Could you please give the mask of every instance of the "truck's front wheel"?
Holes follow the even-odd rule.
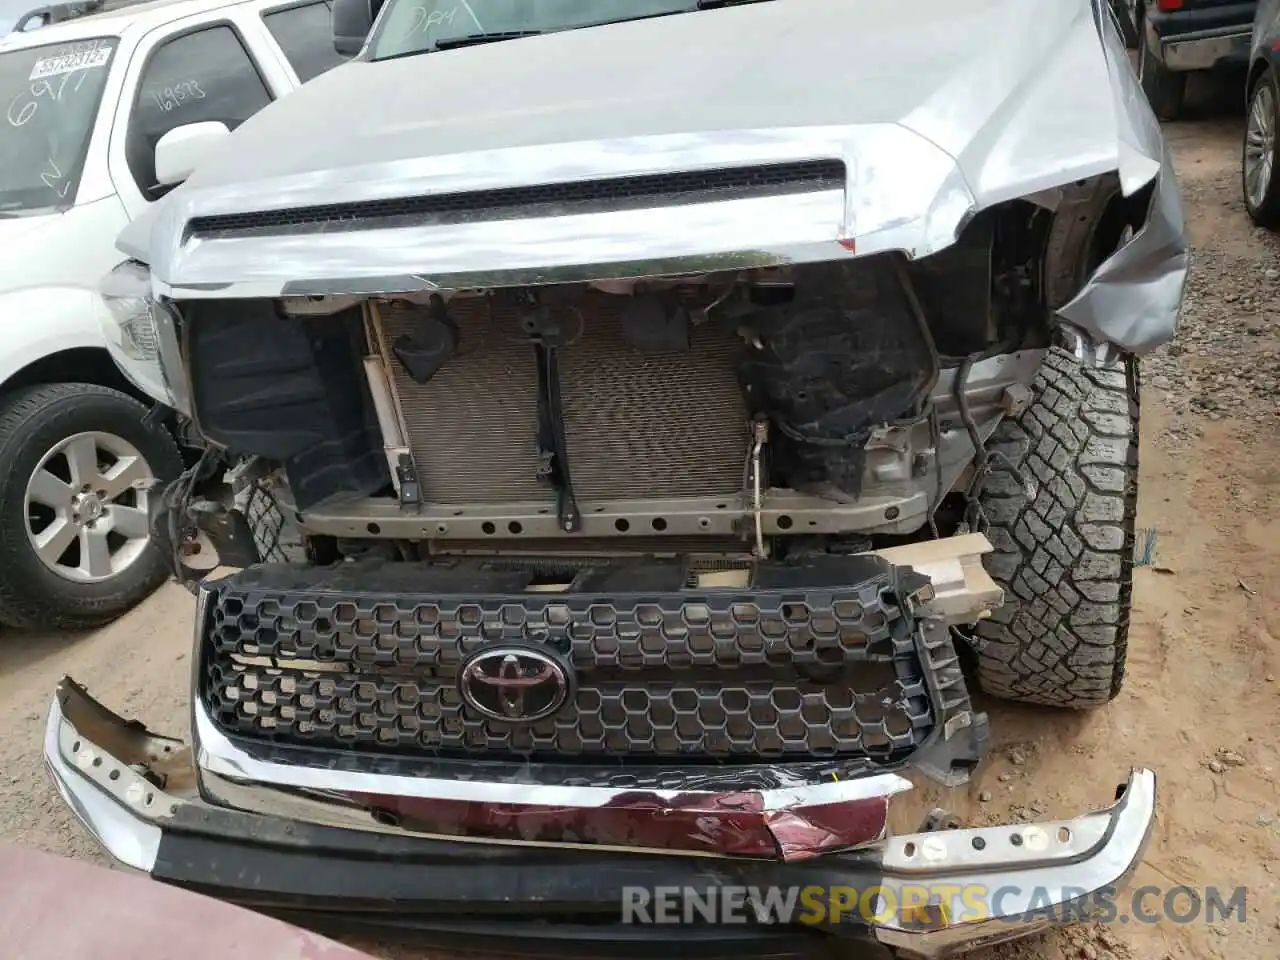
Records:
[[[1119,692],[1123,680],[1130,615],[1137,490],[1139,409],[1135,365],[1130,361],[1105,370],[1080,361],[1062,347],[1051,349],[1034,385],[1034,400],[1019,417],[1002,422],[988,446],[1007,457],[1036,488],[1033,499],[1004,467],[995,465],[980,496],[995,552],[988,556],[988,570],[1006,592],[1006,603],[976,627],[980,682],[985,691],[1003,698],[1078,709],[1105,704]]]

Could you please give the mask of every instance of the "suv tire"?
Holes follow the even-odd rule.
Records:
[[[303,563],[307,561],[305,541],[298,527],[283,509],[267,483],[256,483],[250,491],[245,508],[245,513],[259,560],[263,563]]]
[[[1132,361],[1107,370],[1086,365],[1061,346],[1050,349],[1033,388],[1034,400],[1018,418],[1001,422],[988,447],[1004,454],[1037,489],[1033,500],[1006,469],[994,467],[980,495],[995,552],[987,556],[987,568],[1006,592],[1006,603],[976,627],[980,683],[985,691],[1004,698],[1054,706],[1081,708],[1103,705],[1115,697],[1123,682],[1130,615],[1138,469],[1138,398],[1136,368]]]
[[[162,484],[177,477],[183,468],[179,449],[170,434],[144,423],[147,407],[119,391],[88,383],[58,383],[18,391],[0,400],[0,479],[0,621],[9,627],[77,630],[100,626],[121,616],[152,593],[168,576],[167,562],[149,542],[149,524],[133,518],[127,562],[118,553],[110,562],[122,564],[120,571],[77,581],[69,552],[59,560],[42,561],[31,538],[68,523],[71,507],[48,508],[43,501],[58,497],[34,493],[37,474],[47,481],[54,477],[53,492],[60,496],[63,488],[56,485],[75,457],[77,462],[98,456],[111,447],[139,455],[144,472],[159,482],[150,495],[157,496]],[[111,497],[93,497],[93,512],[121,538],[110,511],[123,506],[138,510],[142,502],[127,491]],[[79,550],[87,542],[78,532],[66,548]],[[71,441],[79,436],[90,442],[80,447]]]
[[[1078,360],[1072,351],[1060,346],[1051,347],[1032,387],[1032,401],[1018,417],[1000,422],[987,447],[1002,453],[1036,488],[1033,500],[996,458],[980,496],[995,551],[987,556],[986,568],[1005,591],[1005,604],[976,627],[980,684],[986,692],[1008,699],[1075,708],[1103,705],[1118,693],[1123,680],[1130,610],[1138,467],[1139,401],[1136,362],[1128,360],[1106,369]],[[1101,177],[1066,191],[1050,232],[1045,257],[1045,298],[1055,310],[1074,298],[1101,262],[1141,224],[1145,211],[1125,200],[1116,177]]]

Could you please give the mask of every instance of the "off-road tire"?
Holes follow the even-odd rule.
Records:
[[[1032,500],[1005,467],[994,467],[980,496],[995,551],[987,557],[987,569],[1006,592],[1006,603],[976,627],[980,683],[985,692],[1008,699],[1071,708],[1096,707],[1114,699],[1123,682],[1131,605],[1138,466],[1138,397],[1136,365],[1131,361],[1106,370],[1083,363],[1063,347],[1052,347],[1033,386],[1034,399],[1019,417],[1001,422],[987,448],[1006,456],[1036,488]]]
[[[1151,39],[1146,37],[1145,24],[1139,28],[1139,75],[1142,88],[1155,115],[1162,121],[1172,121],[1178,119],[1184,103],[1187,78],[1187,73],[1170,70],[1151,47]]]
[[[22,390],[0,398],[0,517],[0,622],[15,628],[80,630],[101,626],[118,618],[152,593],[168,576],[167,560],[152,547],[125,571],[99,583],[78,583],[63,579],[42,564],[29,543],[25,502],[26,484],[45,453],[63,439],[84,431],[106,431],[126,440],[141,453],[161,484],[177,477],[184,466],[176,443],[165,430],[144,423],[147,407],[119,391],[88,383],[59,383]]]
[[[246,517],[260,561],[264,563],[304,563],[307,558],[304,538],[294,522],[282,508],[268,486],[259,483],[251,492],[245,507]]]
[[[1280,81],[1275,70],[1269,67],[1254,83],[1250,89],[1246,113],[1246,129],[1241,158],[1241,190],[1246,210],[1253,222],[1259,226],[1274,230],[1280,228],[1280,136],[1275,137],[1272,147],[1272,169],[1268,184],[1260,203],[1256,207],[1251,201],[1248,188],[1246,158],[1249,118],[1256,107],[1260,91],[1265,87],[1270,90],[1274,125],[1280,131]]]

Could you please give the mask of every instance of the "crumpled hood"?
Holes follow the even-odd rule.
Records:
[[[1018,158],[1022,176],[1033,176],[1039,158],[1060,160],[1062,144],[1043,145],[1038,134],[1079,141],[1095,164],[1116,166],[1119,128],[1090,0],[964,0],[775,0],[751,5],[689,13],[371,63],[356,61],[323,75],[243,125],[231,150],[199,169],[189,183],[196,190],[381,163],[550,144],[619,140],[713,131],[842,126],[899,123],[961,161],[981,194],[984,163],[1002,160],[1000,144],[1031,151]]]
[[[1186,248],[1178,199],[1161,135],[1108,17],[1106,0],[773,0],[336,68],[253,117],[183,185],[121,236],[119,247],[150,264],[159,294],[226,297],[371,293],[464,286],[492,286],[666,273],[805,262],[898,249],[918,258],[948,246],[975,211],[1022,196],[1052,206],[1059,185],[1118,170],[1126,194],[1157,180],[1148,226],[1096,273],[1111,313],[1118,285],[1142,288],[1145,301],[1126,303],[1114,322],[1090,306],[1091,287],[1060,312],[1078,327],[1128,349],[1147,349],[1171,336],[1185,278]],[[468,215],[458,220],[349,228],[321,213],[256,233],[261,220],[237,215],[651,174],[814,160],[837,157],[845,166],[845,189],[581,214],[561,209],[535,216]]]

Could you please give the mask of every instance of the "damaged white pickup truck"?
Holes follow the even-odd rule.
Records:
[[[338,34],[369,33],[358,56],[245,122],[119,243],[129,259],[103,282],[118,363],[136,383],[189,419],[209,446],[201,464],[154,500],[154,536],[197,592],[190,747],[114,716],[68,678],[51,707],[45,755],[63,796],[114,857],[156,877],[322,926],[414,932],[503,950],[808,955],[816,948],[936,957],[1083,917],[1138,864],[1154,818],[1155,776],[1135,769],[1110,808],[1069,820],[887,836],[887,812],[910,770],[959,785],[985,755],[988,719],[970,703],[969,675],[994,695],[1065,707],[1102,706],[1121,690],[1128,630],[1137,474],[1138,356],[1173,336],[1188,260],[1171,161],[1103,0],[879,0],[387,1],[371,25],[366,0],[336,0]],[[671,911],[624,911],[657,902],[654,891],[825,890],[794,913],[752,898]],[[287,518],[291,558],[275,544],[271,517]]]

